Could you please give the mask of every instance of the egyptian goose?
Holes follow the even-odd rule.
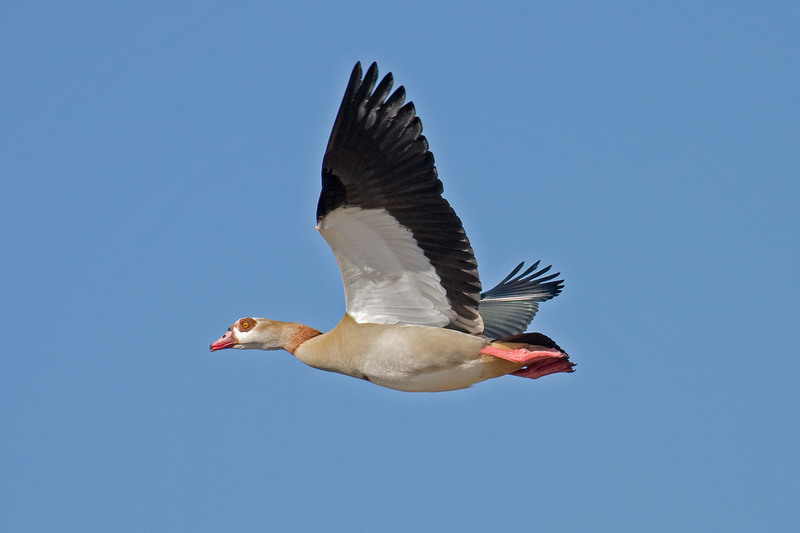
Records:
[[[474,254],[458,216],[441,194],[443,188],[412,102],[406,103],[403,86],[391,93],[393,78],[390,72],[374,87],[379,75],[374,62],[362,80],[361,64],[355,64],[324,155],[321,193],[317,209],[317,229],[329,244],[340,268],[345,290],[346,313],[337,326],[326,334],[302,324],[255,318],[241,318],[218,340],[210,345],[212,351],[228,348],[284,349],[311,367],[364,379],[381,386],[404,391],[429,392],[463,389],[481,381],[508,374],[530,378],[574,370],[567,353],[542,333],[523,333],[538,309],[538,303],[560,294],[563,282],[546,267],[538,270],[538,262],[521,273],[521,263],[497,286],[482,294]]]

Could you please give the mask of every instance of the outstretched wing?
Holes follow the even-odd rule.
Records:
[[[441,194],[443,189],[413,104],[405,102],[405,91],[402,86],[390,94],[394,78],[388,73],[375,88],[378,75],[377,66],[374,62],[361,80],[361,65],[357,63],[352,73],[325,152],[322,173],[322,188],[317,211],[317,228],[333,250],[343,278],[347,312],[359,323],[409,324],[446,327],[479,334],[483,329],[478,309],[480,286],[474,255],[459,218]]]
[[[560,274],[558,273],[545,276],[552,266],[545,267],[538,271],[539,260],[522,273],[514,277],[523,267],[524,262],[519,264],[508,276],[495,287],[481,295],[479,311],[484,323],[484,334],[493,339],[503,338],[523,333],[537,312],[539,303],[557,296],[563,288],[563,280],[550,281]]]

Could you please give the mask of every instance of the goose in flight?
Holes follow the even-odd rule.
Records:
[[[228,348],[273,350],[284,349],[309,366],[366,380],[378,385],[403,391],[428,392],[462,389],[481,381],[509,374],[533,379],[554,373],[574,371],[567,353],[542,333],[524,333],[542,302],[559,294],[564,283],[537,262],[524,271],[521,263],[493,289],[482,293],[476,260],[460,220],[442,194],[443,188],[412,102],[405,103],[405,89],[401,86],[392,93],[393,77],[388,73],[378,84],[378,68],[374,62],[363,77],[359,62],[352,71],[323,159],[321,192],[316,213],[316,228],[332,248],[345,288],[345,315],[334,329],[326,333],[298,323],[248,317],[236,321],[221,338],[210,345],[212,351]]]

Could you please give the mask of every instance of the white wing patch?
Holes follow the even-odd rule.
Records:
[[[402,324],[444,327],[457,318],[433,267],[414,239],[412,233],[384,209],[362,209],[358,207],[340,207],[327,214],[317,228],[328,243],[336,258],[344,284],[347,313],[359,323]]]

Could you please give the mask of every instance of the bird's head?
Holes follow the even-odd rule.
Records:
[[[253,349],[270,350],[283,348],[285,341],[285,323],[261,318],[246,317],[239,320],[230,327],[222,337],[210,345],[210,350],[215,351],[227,348],[244,349]]]

